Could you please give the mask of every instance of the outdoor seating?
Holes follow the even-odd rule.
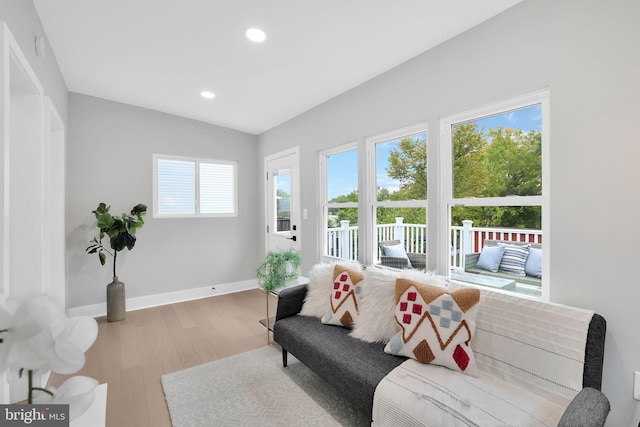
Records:
[[[472,274],[487,276],[497,278],[513,280],[520,284],[541,287],[542,277],[536,277],[525,273],[524,275],[517,275],[499,270],[497,271],[492,271],[478,267],[477,264],[481,254],[481,252],[475,252],[465,255],[464,272],[468,278]],[[522,246],[527,245],[531,248],[536,249],[542,249],[542,245],[537,243],[523,242],[492,240],[486,239],[488,240],[484,240],[483,248],[489,247],[489,248],[498,246],[499,244],[508,245],[518,245]],[[464,280],[467,281],[473,281],[469,280]]]
[[[384,266],[401,269],[406,269],[410,268],[423,270],[426,269],[426,254],[420,253],[407,252],[402,245],[400,253],[393,253],[393,255],[387,255],[390,247],[397,247],[402,244],[400,240],[379,241],[380,259],[380,264]]]

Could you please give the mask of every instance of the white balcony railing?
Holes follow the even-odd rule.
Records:
[[[542,230],[503,228],[472,227],[472,221],[466,219],[461,226],[451,226],[451,258],[450,267],[455,268],[464,268],[464,254],[482,251],[485,239],[538,243],[542,243]],[[380,224],[376,226],[377,242],[391,240],[398,240],[403,243],[407,252],[422,253],[427,254],[426,233],[426,224],[403,224],[403,218],[396,218],[396,224]],[[358,260],[358,226],[350,226],[349,221],[341,221],[341,227],[327,229],[327,255],[335,257],[353,260]],[[376,257],[379,261],[379,252]]]
[[[327,250],[326,254],[330,256],[353,260],[358,260],[358,226],[349,227],[350,221],[342,220],[340,228],[328,228],[327,233]]]
[[[463,226],[451,226],[451,267],[464,269],[465,255],[469,253],[480,252],[484,246],[484,240],[499,240],[515,242],[525,242],[542,244],[542,231],[531,229],[497,228],[481,227],[472,227],[472,220],[463,220]]]

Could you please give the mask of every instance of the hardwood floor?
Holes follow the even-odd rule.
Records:
[[[258,322],[266,315],[265,293],[256,289],[237,293],[129,312],[124,321],[107,323],[106,318],[98,318],[99,332],[97,340],[87,352],[85,366],[77,375],[85,375],[96,379],[101,383],[108,382],[106,426],[111,427],[170,427],[171,423],[160,380],[162,375],[264,346],[267,342],[266,328]],[[59,385],[67,376],[53,375],[49,383],[54,386]],[[276,299],[270,296],[269,307],[271,315],[275,315]]]

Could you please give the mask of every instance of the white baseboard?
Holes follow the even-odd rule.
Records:
[[[258,282],[254,279],[218,285],[203,287],[141,297],[129,298],[126,301],[126,306],[127,312],[158,306],[216,296],[258,288]],[[106,303],[89,305],[70,308],[66,311],[69,316],[85,316],[96,317],[107,316]]]

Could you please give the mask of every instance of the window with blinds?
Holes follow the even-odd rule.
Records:
[[[237,162],[231,161],[186,158],[160,155],[154,155],[154,217],[190,217],[213,216],[237,216]]]

